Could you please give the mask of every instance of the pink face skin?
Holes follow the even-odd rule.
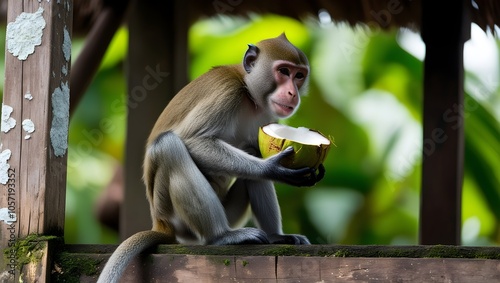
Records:
[[[280,118],[285,118],[291,116],[297,108],[300,102],[300,96],[299,91],[306,79],[309,71],[307,67],[301,65],[297,65],[288,61],[279,60],[273,63],[273,74],[277,87],[274,93],[269,96],[268,102],[271,109],[276,116]]]

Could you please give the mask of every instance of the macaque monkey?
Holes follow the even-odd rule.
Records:
[[[304,53],[291,44],[283,33],[279,37],[261,41],[256,45],[249,45],[241,64],[215,67],[186,86],[172,99],[158,119],[147,142],[144,166],[144,176],[153,224],[152,231],[141,232],[132,236],[119,246],[110,258],[101,275],[100,282],[116,282],[130,260],[146,248],[161,243],[174,243],[220,245],[247,244],[309,244],[309,240],[303,235],[284,234],[282,230],[280,211],[273,183],[277,181],[296,186],[311,186],[323,178],[325,168],[321,165],[317,173],[313,168],[291,169],[279,165],[282,159],[294,153],[292,146],[267,159],[261,159],[258,147],[258,133],[259,127],[293,115],[300,103],[300,92],[307,88],[309,65]],[[252,214],[257,228],[240,228]]]

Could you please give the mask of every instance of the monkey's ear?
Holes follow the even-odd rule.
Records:
[[[250,44],[247,46],[249,47],[245,54],[243,62],[244,68],[247,73],[250,73],[252,68],[253,68],[259,52],[259,48],[254,45]]]

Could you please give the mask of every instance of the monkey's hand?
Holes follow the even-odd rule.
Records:
[[[281,152],[267,159],[266,162],[267,165],[266,172],[269,178],[274,180],[279,181],[286,183],[290,185],[301,187],[306,186],[306,187],[315,185],[319,181],[324,177],[325,170],[323,165],[321,164],[318,169],[319,172],[317,174],[315,169],[307,167],[298,169],[293,169],[287,168],[281,165],[281,160],[294,153],[293,147],[290,146]]]

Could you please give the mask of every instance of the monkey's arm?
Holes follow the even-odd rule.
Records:
[[[195,137],[197,138],[186,139],[185,143],[193,159],[202,172],[218,174],[225,173],[228,175],[249,179],[263,179],[283,182],[295,186],[312,186],[320,180],[316,174],[315,170],[311,168],[290,169],[280,165],[280,160],[293,153],[293,148],[288,148],[276,155],[267,159],[262,159],[251,155],[215,137]]]

